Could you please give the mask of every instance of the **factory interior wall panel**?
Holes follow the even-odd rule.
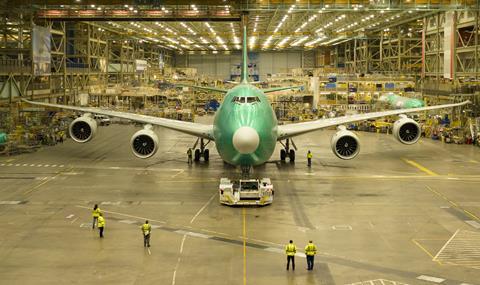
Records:
[[[198,73],[223,79],[227,79],[227,77],[231,72],[232,66],[237,65],[241,63],[241,57],[240,53],[233,53],[235,54],[200,55],[202,54],[187,55],[183,56],[179,55],[176,58],[177,67],[181,67],[180,63],[184,62],[188,63],[187,67],[196,68]],[[250,55],[249,63],[256,63],[258,71],[259,71],[260,79],[265,78],[267,74],[282,73],[287,73],[293,68],[299,68],[302,64],[302,52],[259,52],[255,58]],[[186,60],[181,57],[188,57]]]
[[[223,56],[217,56],[216,59],[217,74],[218,76],[222,76],[222,75],[226,77],[227,76],[231,73],[232,60],[230,56],[229,55],[225,55]]]
[[[261,64],[259,64],[258,68],[260,77],[260,81],[261,80],[265,79],[266,75],[267,74],[271,74],[273,71],[273,54],[271,53],[262,53],[260,56],[261,60]]]

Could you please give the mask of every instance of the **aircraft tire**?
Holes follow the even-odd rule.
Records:
[[[204,158],[204,161],[208,162],[209,160],[209,149],[205,149],[204,152],[204,156],[203,154]]]
[[[281,149],[280,152],[280,159],[281,161],[285,161],[286,159],[286,151],[283,149]]]
[[[196,149],[194,153],[194,161],[198,162],[200,159],[200,150],[198,149]]]
[[[289,153],[289,156],[290,162],[294,162],[295,160],[295,152],[292,148]]]

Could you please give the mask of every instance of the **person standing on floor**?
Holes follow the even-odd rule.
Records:
[[[305,250],[306,257],[307,261],[307,270],[313,270],[314,262],[314,257],[317,251],[317,249],[316,247],[311,240],[310,240],[308,244],[306,245]]]
[[[145,224],[142,225],[141,229],[143,234],[144,240],[144,247],[150,247],[150,240],[151,228],[151,224],[150,226],[148,219],[147,221],[146,219]]]
[[[311,167],[311,162],[313,155],[310,150],[308,150],[307,157],[307,166],[310,167]]]
[[[294,272],[295,268],[295,259],[294,259],[296,252],[296,247],[294,243],[293,245],[293,240],[291,240],[290,239],[289,244],[286,245],[285,249],[287,257],[287,268],[285,269],[289,270],[290,260],[292,263],[292,269]]]
[[[102,213],[100,212],[98,219],[98,225],[100,238],[101,238],[105,237],[103,235],[105,224],[105,220]]]
[[[96,222],[98,225],[98,218],[100,215],[101,211],[97,204],[95,204],[92,212],[93,220],[92,229],[96,228],[95,227]]]

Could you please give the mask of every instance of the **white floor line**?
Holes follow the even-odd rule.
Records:
[[[171,178],[174,178],[179,175],[185,172],[184,171],[183,169],[181,170],[177,173],[171,176]]]
[[[199,215],[209,204],[218,194],[216,191],[212,196],[203,206],[195,215],[191,220],[190,223],[191,225]]]
[[[156,222],[165,224],[166,222],[164,221],[156,220],[144,217],[136,216],[122,213],[111,211],[109,211],[103,210],[103,212],[117,215],[129,217],[138,219],[143,220],[147,220]],[[78,205],[75,207],[91,210],[91,207],[81,206],[82,205]]]
[[[181,256],[183,252],[184,245],[187,235],[183,235],[183,237],[181,243],[179,252],[179,256],[177,260],[177,262],[174,269],[172,280],[172,285],[175,285],[176,279],[176,274],[181,260]]]
[[[438,257],[442,252],[459,232],[460,230],[461,229],[457,229],[457,230],[452,236],[444,245],[435,256],[433,259],[433,261],[436,261]]]
[[[446,280],[442,278],[434,277],[425,275],[421,275],[417,277],[417,279],[422,280],[423,280],[436,283],[441,283]]]

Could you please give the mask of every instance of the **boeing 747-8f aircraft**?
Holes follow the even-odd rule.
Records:
[[[213,125],[186,122],[131,113],[111,111],[98,108],[79,107],[22,100],[35,105],[65,109],[84,113],[84,115],[74,120],[69,127],[69,132],[73,140],[80,143],[86,143],[96,134],[97,122],[92,118],[92,114],[97,114],[126,119],[145,124],[144,128],[133,135],[131,141],[132,152],[139,158],[149,158],[156,153],[159,140],[151,126],[160,126],[191,135],[200,139],[200,148],[195,150],[195,160],[204,159],[209,160],[209,150],[205,148],[205,141],[214,141],[218,152],[222,159],[230,164],[244,168],[262,164],[270,159],[278,142],[282,143],[285,148],[281,150],[280,157],[283,161],[288,157],[292,162],[295,158],[295,151],[289,147],[291,138],[300,135],[328,127],[337,126],[338,130],[331,139],[331,147],[335,155],[342,159],[352,159],[359,153],[360,147],[359,139],[354,133],[347,130],[343,125],[354,122],[388,116],[398,115],[399,119],[394,123],[393,134],[398,141],[405,144],[413,144],[419,140],[421,132],[418,123],[409,118],[405,114],[460,106],[470,103],[469,101],[459,103],[425,107],[393,110],[353,115],[285,125],[278,125],[276,116],[265,94],[281,90],[292,89],[299,87],[285,87],[265,89],[260,89],[248,82],[246,28],[244,28],[242,58],[242,69],[241,82],[230,90],[207,87],[194,87],[221,92],[225,94],[223,102],[216,113]]]

